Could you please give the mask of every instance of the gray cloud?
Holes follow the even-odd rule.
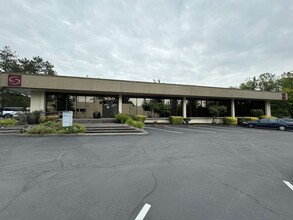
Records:
[[[247,78],[266,72],[280,74],[285,71],[292,70],[293,33],[293,3],[289,0],[280,1],[276,0],[266,1],[204,0],[199,1],[185,0],[135,0],[65,1],[53,0],[49,1],[25,0],[0,0],[0,37],[1,47],[8,45],[23,57],[30,57],[38,55],[51,62],[60,75],[84,76],[131,80],[151,81],[155,78],[167,83],[179,83],[216,86],[223,86],[238,85]]]

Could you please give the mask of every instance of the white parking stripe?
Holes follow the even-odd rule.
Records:
[[[152,130],[158,130],[172,133],[183,134],[183,132],[173,131],[168,130],[164,129],[155,128],[151,127],[144,127],[147,129],[152,129],[150,130],[154,129]]]
[[[216,134],[217,132],[208,131],[197,129],[192,129],[194,128],[190,129],[186,128],[175,127],[165,126],[165,127],[173,129],[180,129],[178,130],[182,129],[180,130],[192,131],[196,131],[205,133],[209,133]]]
[[[210,129],[222,131],[234,132],[239,133],[245,133],[245,132],[237,130],[232,129],[234,128],[227,130],[229,129],[222,129],[221,127],[217,128],[212,127],[208,127],[208,129]]]
[[[152,206],[146,203],[140,212],[135,219],[136,220],[143,220],[147,213],[151,207]]]
[[[240,127],[231,127],[231,131],[237,131],[245,133],[246,132],[252,132],[256,133],[254,132],[266,133],[270,133],[270,130],[264,130],[252,128]],[[202,127],[205,128],[213,128],[212,126],[207,126],[209,127]],[[221,128],[214,128],[215,129],[219,129],[223,130]],[[227,129],[226,129],[227,131],[229,130]]]
[[[290,182],[283,180],[284,183],[292,190],[293,190],[293,186]]]
[[[269,133],[273,130],[268,130],[256,128],[238,128],[240,131],[241,129],[244,130],[246,132],[251,132],[256,133],[254,132],[265,133]]]

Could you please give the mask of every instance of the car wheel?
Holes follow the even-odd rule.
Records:
[[[248,124],[249,129],[250,128],[253,128],[254,126],[254,124]]]
[[[5,114],[3,117],[5,118],[3,119],[7,119],[12,117],[13,116],[9,114]]]
[[[286,127],[282,125],[277,128],[281,131],[286,131]]]

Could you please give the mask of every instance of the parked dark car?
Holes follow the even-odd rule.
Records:
[[[291,129],[293,129],[293,119],[285,118],[287,119],[264,119],[266,118],[254,121],[248,121],[243,123],[243,125],[248,127],[251,128],[256,127],[271,128],[275,128],[280,130],[283,131]]]
[[[293,124],[293,119],[291,118],[280,118],[280,119],[285,121],[288,122],[292,122]]]

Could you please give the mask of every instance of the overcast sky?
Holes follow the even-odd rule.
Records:
[[[54,65],[58,75],[90,77],[146,81],[160,80],[165,83],[174,83],[228,87],[238,85],[247,78],[255,76],[265,72],[279,74],[293,69],[293,0],[287,0],[113,0],[11,0],[0,0],[0,47],[9,46],[22,57],[40,56]]]

